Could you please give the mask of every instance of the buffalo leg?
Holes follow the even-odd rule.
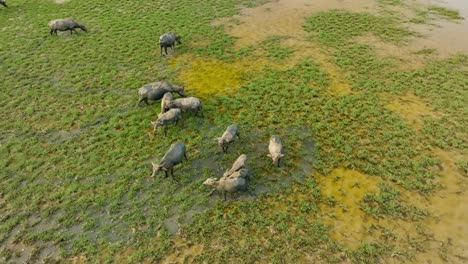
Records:
[[[141,99],[140,98],[135,106],[136,107],[138,107],[141,103],[143,100]]]

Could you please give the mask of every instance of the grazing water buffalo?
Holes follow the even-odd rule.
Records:
[[[173,51],[175,55],[175,45],[176,41],[180,46],[181,42],[181,37],[172,32],[171,32],[161,35],[159,39],[160,51],[161,56],[163,55],[162,53],[163,47],[166,55],[167,55],[167,48],[170,47]]]
[[[233,143],[235,137],[236,137],[240,139],[240,133],[239,133],[237,125],[231,124],[233,125],[228,126],[224,133],[223,133],[222,137],[215,139],[218,141],[218,145],[221,147],[223,152],[226,153],[230,144]]]
[[[187,112],[192,111],[196,113],[196,114],[201,113],[202,117],[203,116],[201,100],[195,97],[180,98],[174,100],[172,94],[170,93],[166,93],[163,97],[162,101],[161,102],[161,111],[164,112],[172,108],[177,108],[181,109],[182,112]]]
[[[165,172],[165,176],[167,179],[169,170],[171,173],[172,178],[174,178],[173,167],[178,164],[182,162],[184,156],[186,160],[188,160],[186,154],[186,147],[184,143],[182,142],[179,142],[172,144],[158,165],[152,162],[153,170],[151,177],[155,177],[160,170],[166,171]]]
[[[49,21],[48,24],[50,28],[50,34],[53,35],[53,34],[57,35],[57,31],[63,31],[70,30],[70,34],[74,34],[72,32],[79,33],[74,29],[79,28],[86,32],[88,31],[86,27],[82,24],[77,22],[70,18],[66,18],[62,19],[57,19]]]
[[[276,135],[272,135],[269,142],[269,151],[271,153],[267,155],[267,156],[272,158],[273,162],[276,166],[280,167],[280,159],[285,155],[281,153],[282,151],[282,143],[280,138]]]
[[[148,105],[148,100],[157,100],[161,99],[164,95],[165,93],[169,92],[173,92],[177,93],[181,96],[183,97],[185,96],[184,91],[184,87],[173,85],[167,82],[163,81],[159,82],[155,82],[147,84],[137,90],[140,97],[135,107],[139,106],[141,102],[145,101],[144,102]]]
[[[164,134],[166,137],[167,133],[167,127],[169,123],[175,122],[176,126],[180,120],[182,120],[181,114],[181,110],[177,108],[174,108],[165,113],[159,114],[158,115],[158,119],[155,121],[150,123],[153,125],[153,134],[156,134],[157,129],[160,125],[164,127]]]

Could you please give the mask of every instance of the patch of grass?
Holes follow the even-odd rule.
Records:
[[[434,48],[426,48],[428,49],[423,49],[413,52],[413,54],[422,55],[429,55],[437,53],[437,50]]]
[[[304,27],[306,31],[315,32],[315,36],[322,44],[337,48],[353,38],[367,33],[371,33],[380,38],[382,41],[400,43],[404,41],[407,37],[415,35],[415,33],[401,25],[400,21],[390,16],[377,16],[366,12],[358,13],[342,10],[333,10],[321,12],[316,15],[308,17]]]
[[[453,20],[457,20],[464,19],[462,16],[461,17],[458,10],[455,10],[444,7],[432,5],[428,7],[428,11],[435,14],[440,17],[447,19]]]
[[[367,213],[375,217],[389,216],[397,218],[414,220],[420,220],[429,214],[428,212],[413,206],[407,204],[400,200],[400,192],[387,183],[382,183],[381,181],[378,185],[380,189],[379,193],[375,194],[366,194],[363,198],[361,205],[361,209]]]
[[[462,174],[463,176],[468,177],[468,160],[457,160],[455,163],[457,167]]]
[[[294,49],[290,47],[286,47],[281,45],[281,41],[287,38],[283,36],[269,36],[263,41],[259,44],[261,48],[262,49],[266,51],[266,57],[273,60],[278,61],[283,60],[293,53]]]
[[[460,20],[464,19],[461,15],[460,17],[459,11],[439,6],[431,5],[430,7],[415,10],[415,14],[416,16],[410,19],[409,22],[417,24],[426,24],[430,21],[436,19],[456,20]]]

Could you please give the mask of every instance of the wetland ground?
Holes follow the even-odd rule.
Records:
[[[8,1],[9,7],[0,9],[0,111],[0,262],[5,263],[361,263],[466,263],[468,259],[468,208],[467,204],[468,148],[468,4],[462,0],[318,0],[132,1],[34,1]],[[157,79],[185,86],[188,95],[202,98],[206,117],[186,116],[184,124],[178,128],[171,127],[167,137],[151,134],[150,122],[156,119],[159,102],[135,108],[138,88]],[[225,203],[201,184],[207,177],[219,177],[241,153],[247,153],[254,176],[248,187],[257,195],[238,194]],[[151,161],[158,161],[172,142],[181,140],[187,144],[189,161],[175,167],[177,179],[151,178]],[[87,25],[89,33],[48,35],[47,20],[70,16]],[[231,122],[239,124],[243,137],[223,155],[214,141]],[[275,168],[266,156],[270,134],[279,134],[287,150],[282,168]],[[184,37],[176,53],[160,57],[157,42],[159,35],[172,29]]]

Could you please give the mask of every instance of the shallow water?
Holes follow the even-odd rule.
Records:
[[[462,20],[451,21],[443,20],[430,21],[433,25],[413,25],[414,29],[423,34],[426,38],[416,39],[410,44],[411,48],[417,48],[421,49],[430,48],[436,48],[438,54],[445,57],[459,53],[468,53],[468,1],[464,0],[419,0],[418,2],[425,6],[433,5],[442,6],[451,9],[459,10],[460,15],[465,18]]]

